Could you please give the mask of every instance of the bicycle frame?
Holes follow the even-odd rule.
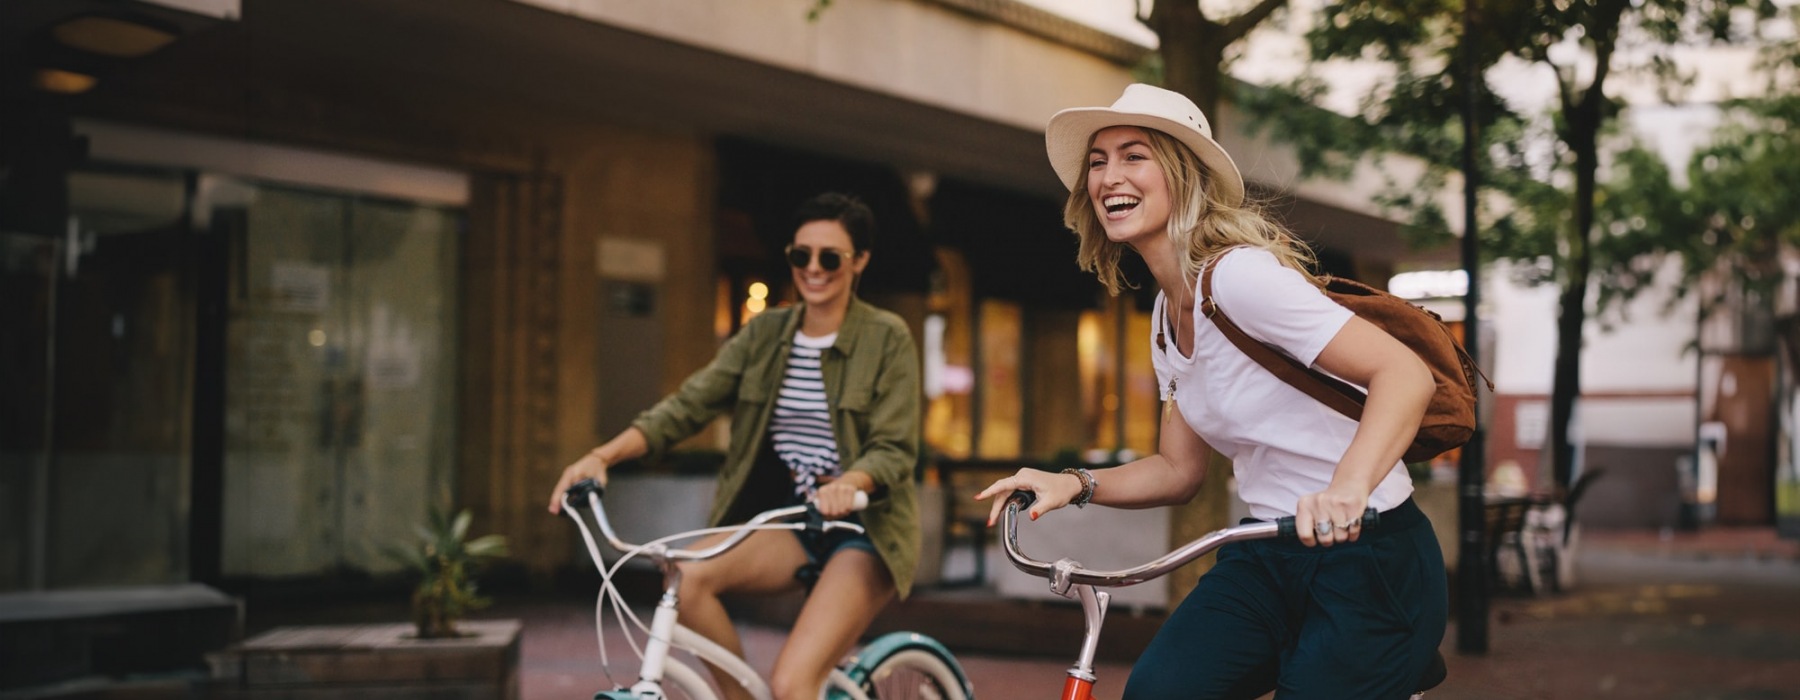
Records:
[[[664,697],[663,682],[668,675],[680,676],[679,685],[705,684],[705,676],[675,659],[669,654],[675,647],[686,650],[722,670],[757,700],[771,700],[772,693],[767,683],[745,660],[711,640],[679,624],[679,592],[682,576],[679,562],[708,560],[732,549],[759,529],[800,529],[808,526],[791,520],[809,515],[810,506],[792,506],[763,512],[742,525],[708,529],[667,536],[643,545],[628,544],[618,537],[606,515],[598,484],[579,484],[563,496],[563,511],[578,524],[590,555],[603,577],[602,597],[612,592],[611,575],[625,559],[643,555],[655,564],[664,577],[664,591],[654,610],[636,681],[626,690],[599,693],[596,697],[640,700]],[[605,563],[573,500],[583,497],[607,543],[626,556],[609,568]],[[833,668],[821,697],[847,697],[853,700],[869,700],[858,683],[840,668]],[[730,536],[715,545],[699,550],[672,548],[666,543],[714,532],[732,532]],[[827,519],[817,524],[826,530],[845,529],[862,532],[861,525]],[[866,498],[858,498],[857,511],[866,506]]]

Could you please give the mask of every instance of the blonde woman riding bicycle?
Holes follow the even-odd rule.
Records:
[[[1280,699],[1408,698],[1433,660],[1447,624],[1447,583],[1442,556],[1429,523],[1411,499],[1412,484],[1400,457],[1412,439],[1435,385],[1427,367],[1404,344],[1327,298],[1309,271],[1311,253],[1280,225],[1245,204],[1245,185],[1232,159],[1214,140],[1206,117],[1185,96],[1146,85],[1131,85],[1110,108],[1066,109],[1051,118],[1046,137],[1051,164],[1070,191],[1064,221],[1079,237],[1078,263],[1116,294],[1122,285],[1119,262],[1128,251],[1143,258],[1158,284],[1151,349],[1157,378],[1172,413],[1163,425],[1157,454],[1107,470],[1022,471],[983,490],[998,516],[1005,496],[1016,489],[1036,493],[1031,518],[1070,504],[1138,508],[1186,503],[1206,477],[1207,454],[1214,449],[1232,461],[1240,495],[1257,521],[1293,516],[1301,539],[1233,542],[1220,547],[1217,562],[1172,614],[1136,665],[1125,689],[1125,698],[1255,698],[1273,690]],[[1221,333],[1208,317],[1214,305],[1256,339],[1368,391],[1361,423],[1340,415],[1259,366]],[[1381,512],[1374,526],[1359,524],[1367,506]],[[1201,298],[1203,274],[1211,274],[1214,298]]]

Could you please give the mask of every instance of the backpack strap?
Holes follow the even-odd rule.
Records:
[[[1307,394],[1328,407],[1354,420],[1360,421],[1366,394],[1348,383],[1301,364],[1285,353],[1254,339],[1229,319],[1214,299],[1211,281],[1214,268],[1225,255],[1220,254],[1206,264],[1201,275],[1201,310],[1203,315],[1212,321],[1229,340],[1248,356],[1283,381]]]

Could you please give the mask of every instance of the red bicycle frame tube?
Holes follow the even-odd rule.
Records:
[[[1064,688],[1060,700],[1092,700],[1092,694],[1093,682],[1072,676],[1066,679]]]

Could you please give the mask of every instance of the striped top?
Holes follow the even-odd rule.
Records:
[[[816,493],[821,477],[837,477],[841,472],[821,367],[822,353],[836,342],[837,333],[817,338],[796,331],[783,379],[778,391],[769,429],[772,446],[776,454],[788,466],[794,482],[794,496],[800,501],[810,500]]]

